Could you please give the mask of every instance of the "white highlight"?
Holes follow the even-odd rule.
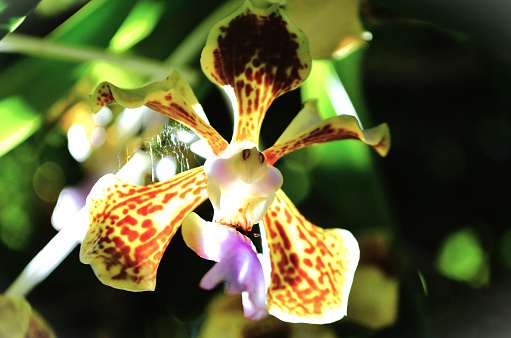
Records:
[[[73,124],[69,129],[67,134],[68,140],[68,147],[69,151],[73,158],[79,162],[83,162],[88,158],[91,152],[91,144],[87,136],[86,130],[83,125],[79,124]]]
[[[145,172],[149,170],[152,166],[151,159],[149,155],[142,151],[137,151],[133,156],[116,174],[117,177],[123,181],[135,185],[143,185],[144,181],[144,176]]]
[[[92,131],[90,139],[91,144],[96,147],[101,147],[99,146],[103,145],[106,140],[106,131],[104,127],[98,126]]]
[[[185,143],[189,143],[193,141],[194,140],[196,135],[186,130],[179,130],[177,133],[177,138],[178,136],[179,140]]]
[[[362,39],[367,42],[370,41],[372,41],[373,37],[373,34],[372,33],[368,31],[364,31],[362,34]]]
[[[51,217],[51,222],[54,228],[59,231],[69,224],[72,219],[85,204],[85,200],[83,196],[74,188],[64,188],[58,198],[55,208]]]
[[[120,130],[123,130],[124,134],[129,134],[136,129],[138,129],[146,112],[151,111],[148,107],[143,106],[141,107],[132,109],[126,108],[122,112],[118,117],[116,121],[117,125]]]
[[[206,122],[209,124],[211,124],[210,123],[204,111],[202,106],[198,103],[198,104],[193,107],[193,108],[198,115]]]
[[[26,16],[22,17],[10,28],[10,33],[14,32],[24,21],[26,18]]]
[[[202,258],[214,261],[219,262],[221,257],[222,247],[232,236],[242,236],[237,231],[229,227],[217,223],[205,221],[195,213],[191,211],[183,220],[181,229],[183,238],[187,246],[195,252]]]
[[[92,118],[95,124],[99,126],[106,126],[111,120],[113,116],[112,111],[106,106],[105,106],[99,110],[96,114],[92,114]]]
[[[361,126],[361,123],[354,107],[345,89],[337,75],[333,71],[328,73],[328,76],[325,80],[325,89],[338,116],[339,115],[346,115],[350,115],[355,117],[358,121]]]
[[[233,87],[229,85],[225,85],[227,86],[223,86],[222,88],[224,92],[228,98],[231,104],[233,112],[234,117],[237,118],[238,110],[239,110],[238,103]]]
[[[263,271],[265,282],[265,289],[267,290],[269,286],[271,279],[271,268],[270,249],[266,238],[266,234],[264,224],[262,220],[259,224],[260,233],[261,239],[262,253],[257,255],[261,263]]]
[[[174,176],[175,176],[177,167],[175,159],[174,159],[170,157],[165,157],[158,161],[156,165],[156,175],[159,181],[163,182],[168,180]]]
[[[192,152],[206,159],[212,158],[212,157],[216,155],[214,154],[211,148],[205,140],[202,139],[198,141],[192,144],[191,143],[190,149]]]

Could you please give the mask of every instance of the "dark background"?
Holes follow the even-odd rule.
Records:
[[[511,27],[507,20],[510,10],[499,2],[386,0],[362,2],[361,15],[365,28],[374,34],[369,46],[334,64],[349,93],[359,95],[354,105],[363,107],[364,127],[387,122],[391,128],[392,145],[389,155],[383,159],[371,152],[370,168],[359,172],[341,164],[339,168],[317,166],[305,173],[311,188],[297,205],[306,218],[323,227],[345,227],[361,238],[374,230],[381,231],[389,241],[383,260],[372,264],[387,271],[400,285],[399,310],[396,323],[377,332],[345,319],[331,325],[339,337],[505,337],[510,333],[511,269],[510,225],[508,214],[510,182],[511,129],[510,112]],[[4,291],[30,260],[56,233],[49,221],[56,201],[42,201],[33,190],[34,176],[41,164],[52,160],[63,169],[65,186],[80,184],[87,178],[90,168],[75,161],[67,150],[64,108],[55,116],[55,104],[69,98],[76,103],[80,98],[73,86],[85,74],[81,64],[66,60],[2,53],[0,57],[0,100],[14,95],[23,97],[44,118],[41,127],[34,135],[0,158],[0,289]],[[198,282],[212,264],[199,258],[185,246],[179,231],[167,249],[158,272],[158,285],[155,292],[131,293],[103,286],[88,267],[78,262],[78,248],[26,298],[61,337],[160,337],[187,336],[204,316],[204,308],[214,293],[198,289]],[[129,50],[127,54],[162,60],[219,4],[215,1],[164,1],[162,16],[151,34]],[[484,264],[479,281],[455,280],[438,269],[438,258],[447,238],[465,229],[469,231],[479,245]],[[102,3],[103,9],[57,39],[63,43],[105,48],[136,1]],[[277,100],[271,108],[263,126],[263,142],[271,145],[301,106],[300,91],[294,91]],[[202,77],[194,86],[198,97],[215,128],[229,140],[232,126],[223,99],[215,88]],[[44,37],[86,4],[77,2],[49,18],[32,12],[15,33]],[[290,161],[306,161],[310,154],[306,150],[295,153]],[[287,179],[284,191],[296,190],[296,180]],[[468,255],[462,246],[457,252],[461,258]],[[198,69],[198,56],[188,66]],[[348,67],[356,70],[348,75],[342,71]],[[190,162],[201,162],[201,158],[190,156]],[[427,286],[425,294],[418,270]],[[112,162],[117,165],[120,161],[115,153]]]

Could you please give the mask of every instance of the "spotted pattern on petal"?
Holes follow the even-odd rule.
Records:
[[[299,134],[289,139],[277,143],[263,152],[269,165],[273,165],[276,161],[286,154],[292,151],[311,145],[339,140],[352,139],[360,140],[372,146],[380,155],[385,156],[390,148],[390,134],[389,129],[386,123],[370,129],[362,130],[356,118],[349,115],[340,115],[322,121],[316,124]]]
[[[310,72],[311,60],[306,36],[291,22],[278,6],[272,6],[265,9],[253,8],[248,0],[244,5],[236,12],[216,25],[212,30],[202,54],[201,62],[204,73],[214,82],[221,86],[229,85],[234,88],[238,104],[238,115],[235,122],[235,129],[232,142],[248,141],[258,144],[259,131],[266,111],[275,98],[299,86],[307,77]]]
[[[340,229],[323,229],[316,226],[305,219],[283,192],[279,189],[274,202],[263,220],[266,231],[266,237],[270,249],[271,269],[271,280],[267,295],[267,304],[269,313],[282,320],[290,322],[327,323],[341,319],[346,314],[347,302],[354,274],[359,258],[358,244],[349,231]]]
[[[199,116],[193,108],[198,102],[190,87],[176,71],[172,70],[170,74],[165,80],[152,83],[140,88],[134,89],[123,89],[107,82],[100,83],[91,96],[91,107],[93,112],[97,112],[104,106],[110,103],[115,102],[126,108],[136,108],[144,105],[160,113],[181,123],[194,131],[207,142],[216,156],[222,153],[227,147],[228,143],[216,130]]]
[[[80,259],[83,263],[91,265],[98,278],[105,284],[117,288],[134,291],[154,290],[156,281],[156,271],[165,249],[186,215],[192,211],[207,198],[206,181],[203,167],[199,167],[175,176],[171,180],[148,186],[136,186],[122,182],[113,175],[99,188],[94,188],[88,201],[90,208],[90,225],[81,248]]]
[[[226,140],[212,127],[196,114],[194,110],[188,105],[181,95],[171,90],[170,92],[164,94],[160,92],[150,95],[147,99],[146,106],[183,124],[193,130],[207,142],[215,155],[219,155],[227,148],[228,144]]]
[[[93,112],[97,112],[103,107],[113,102],[115,102],[115,100],[110,89],[109,83],[105,82],[102,82],[94,91],[93,98],[91,98],[91,108]]]

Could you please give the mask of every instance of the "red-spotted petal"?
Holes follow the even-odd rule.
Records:
[[[135,89],[121,89],[108,82],[104,82],[98,85],[94,91],[91,98],[91,107],[94,113],[98,111],[107,104],[115,102],[126,108],[135,108],[145,105],[150,108],[181,123],[193,130],[208,143],[215,155],[219,155],[228,145],[227,141],[210,125],[199,116],[193,108],[198,105],[197,100],[190,87],[177,71],[172,70],[169,76],[164,80],[159,82],[155,82],[141,88]]]
[[[332,141],[348,139],[355,139],[360,140],[373,147],[381,156],[386,156],[390,147],[390,134],[388,126],[385,122],[373,128],[362,130],[356,118],[350,115],[342,115],[336,116],[323,120],[304,130],[303,129],[308,123],[300,123],[300,118],[307,118],[306,122],[311,121],[310,114],[311,106],[306,103],[306,107],[301,111],[284,132],[282,137],[271,147],[267,149],[263,152],[269,165],[273,165],[276,161],[289,152],[308,146]],[[303,112],[308,114],[300,114]]]
[[[180,174],[167,181],[148,186],[136,186],[122,182],[112,174],[103,177],[92,190],[87,202],[90,207],[90,220],[89,228],[81,247],[80,262],[91,265],[96,275],[104,284],[117,288],[132,291],[155,290],[157,267],[168,244],[180,225],[184,217],[192,211],[207,198],[206,179],[202,166]]]
[[[238,104],[238,114],[236,118],[233,142],[249,141],[258,144],[259,132],[263,118],[269,106],[275,98],[297,87],[306,79],[310,72],[311,62],[307,38],[287,17],[277,5],[262,9],[255,7],[247,0],[241,8],[230,16],[218,23],[212,30],[202,53],[201,62],[203,71],[212,81],[221,86],[229,85],[234,88]]]
[[[270,249],[271,269],[271,280],[267,295],[267,304],[269,313],[284,321],[293,322],[302,322],[320,324],[336,321],[346,315],[347,304],[349,293],[359,258],[359,250],[357,242],[349,231],[341,229],[322,229],[312,224],[303,217],[285,194],[279,189],[274,202],[263,220],[266,231],[266,237]]]

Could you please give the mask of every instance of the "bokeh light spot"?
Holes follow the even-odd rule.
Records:
[[[144,82],[144,78],[135,74],[132,72],[127,72],[125,68],[113,64],[108,62],[102,61],[96,61],[92,63],[89,71],[92,78],[99,83],[99,82],[106,81],[116,84],[122,84],[123,87],[128,88],[135,88],[141,86]]]
[[[113,117],[112,111],[106,106],[102,108],[95,114],[92,114],[92,118],[95,124],[99,126],[103,126],[103,127],[109,124]]]
[[[191,143],[195,138],[196,140],[196,135],[193,133],[189,131],[185,130],[179,130],[178,132],[177,130],[177,135],[179,139],[179,140],[185,143]]]
[[[97,127],[95,128],[94,128],[91,134],[91,144],[96,147],[101,147],[99,146],[103,145],[106,140],[106,133],[107,135],[105,128],[101,127]]]
[[[156,175],[159,181],[164,181],[168,180],[174,176],[175,176],[177,167],[176,160],[170,157],[165,157],[158,161],[158,162],[156,166]]]
[[[451,279],[468,283],[475,287],[483,285],[487,282],[488,274],[488,267],[484,256],[484,252],[481,246],[478,238],[475,232],[470,229],[461,229],[449,235],[443,244],[438,256],[437,267],[444,276]]]
[[[33,177],[33,184],[34,190],[40,199],[46,202],[55,202],[58,198],[61,191],[64,186],[65,181],[64,177],[64,173],[58,164],[51,162],[44,162],[36,171]]]
[[[20,251],[24,250],[29,243],[29,240],[31,236],[33,227],[28,215],[27,214],[22,205],[18,205],[10,204],[9,206],[2,209],[0,213],[0,239],[5,246],[13,250]]]
[[[68,138],[68,149],[73,158],[79,162],[83,162],[88,158],[91,152],[91,144],[85,129],[83,125],[79,124],[74,124],[69,128],[67,136]]]

